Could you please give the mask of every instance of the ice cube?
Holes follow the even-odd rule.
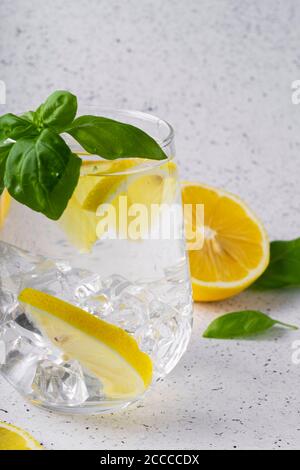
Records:
[[[144,326],[144,325],[148,319],[148,312],[147,305],[138,298],[124,292],[120,297],[114,300],[113,305],[113,311],[107,318],[107,320],[123,329],[132,334],[136,334],[140,328]]]
[[[123,290],[130,286],[131,284],[130,282],[123,277],[115,274],[107,278],[102,281],[103,289],[103,293],[107,294],[109,298],[114,299],[112,298],[119,297]]]
[[[0,289],[0,326],[4,323],[8,321],[9,319],[15,311],[18,306],[17,295],[17,294],[12,292],[8,290],[4,290],[1,286]]]
[[[83,371],[78,361],[73,360],[59,364],[56,364],[47,360],[39,361],[33,383],[33,388],[36,398],[54,405],[62,404],[66,406],[73,406],[80,405],[86,401],[89,395],[86,385]]]
[[[156,375],[162,377],[166,375],[176,365],[186,348],[190,337],[191,329],[190,320],[183,317],[179,316],[177,311],[170,306],[158,301],[157,301],[150,306],[150,312],[151,318],[139,332],[139,336],[138,341],[141,349],[151,356],[154,364]]]
[[[21,281],[24,274],[32,271],[37,265],[43,261],[43,257],[32,255],[25,251],[1,241],[0,242],[0,276],[2,285],[10,281],[10,286],[13,291],[17,291],[19,287]]]
[[[105,395],[103,391],[103,386],[99,380],[99,379],[89,372],[83,368],[84,379],[87,390],[89,395],[87,401],[91,402],[94,401],[98,401],[104,399]]]
[[[110,300],[112,308],[110,312],[106,316],[106,320],[122,328],[133,335],[138,339],[139,333],[139,329],[143,327],[149,318],[149,306],[148,299],[145,293],[145,289],[142,287],[125,280],[120,276],[115,276],[105,280],[103,284],[110,287],[104,290],[105,294]]]
[[[112,304],[107,296],[103,294],[93,296],[89,296],[85,298],[80,298],[76,303],[79,307],[87,311],[100,318],[106,318],[113,312],[113,308]]]
[[[179,315],[191,318],[191,314],[192,296],[190,287],[189,274],[187,270],[185,259],[180,263],[165,269],[165,276],[160,281],[148,282],[141,284],[145,286],[146,290],[151,291],[154,295],[156,300],[158,300],[176,309]]]
[[[21,328],[14,322],[9,322],[2,326],[0,332],[0,342],[2,351],[0,369],[1,373],[6,377],[8,381],[12,383],[25,394],[30,394],[32,382],[35,375],[37,364],[47,353],[48,351],[41,347],[41,344],[36,343],[34,336],[31,338],[24,334]]]
[[[28,253],[13,246],[0,241],[0,325],[4,322],[6,322],[17,306],[17,299],[21,286],[24,274],[28,273],[34,270],[38,263],[40,263],[42,258],[35,256],[33,256]]]
[[[86,276],[81,282],[77,284],[74,290],[74,294],[76,299],[76,304],[80,307],[89,312],[95,315],[100,317],[104,317],[109,314],[112,310],[112,306],[110,301],[104,290],[103,283],[99,275],[95,274],[93,275],[89,274],[89,276]]]

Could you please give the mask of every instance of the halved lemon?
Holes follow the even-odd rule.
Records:
[[[194,210],[191,218],[186,216],[185,220],[186,228],[196,230],[203,231],[204,235],[203,248],[189,251],[189,256],[193,290],[194,300],[199,301],[214,301],[224,299],[239,293],[246,288],[258,278],[266,268],[269,262],[269,241],[264,227],[254,214],[242,200],[230,193],[197,183],[185,182],[182,188],[183,204],[204,204],[204,227],[197,227]]]
[[[29,288],[22,291],[18,299],[26,305],[26,310],[33,319],[44,335],[48,337],[52,343],[63,351],[65,360],[76,359],[88,370],[98,377],[103,386],[103,390],[107,398],[117,399],[137,397],[143,393],[150,384],[152,379],[152,362],[149,356],[140,350],[135,339],[122,329],[102,320],[79,308],[42,292]]]
[[[2,228],[6,219],[8,215],[11,203],[11,197],[7,190],[5,188],[1,196],[0,197],[0,229]]]
[[[17,427],[5,422],[0,422],[0,451],[5,450],[42,450],[43,448],[40,443],[33,438],[30,434],[23,430]]]

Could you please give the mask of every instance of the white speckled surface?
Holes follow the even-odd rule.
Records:
[[[264,221],[271,238],[291,238],[299,235],[300,167],[300,107],[291,104],[291,82],[300,78],[300,5],[298,0],[168,0],[72,0],[44,2],[37,0],[2,0],[0,6],[0,79],[5,80],[8,88],[8,107],[20,107],[20,102],[38,102],[55,88],[67,88],[78,94],[83,101],[150,111],[170,121],[177,131],[177,149],[183,177],[197,180],[223,187],[242,196]],[[257,294],[248,292],[226,302],[196,306],[193,338],[188,352],[173,373],[141,404],[117,415],[90,418],[57,416],[30,407],[0,378],[0,420],[8,420],[34,433],[49,449],[156,448],[282,448],[295,449],[300,447],[300,405],[299,386],[300,366],[291,364],[292,342],[300,338],[300,334],[276,330],[256,341],[230,342],[201,340],[201,332],[215,314],[246,308],[258,308],[284,320],[300,324],[300,292],[293,291],[282,293]]]

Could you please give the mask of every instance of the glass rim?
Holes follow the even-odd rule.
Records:
[[[174,159],[174,154],[167,155],[167,158],[161,160],[153,159],[139,158],[144,161],[142,164],[122,170],[115,169],[117,170],[115,171],[111,168],[105,170],[105,168],[101,169],[100,163],[103,164],[113,165],[114,162],[119,162],[127,159],[132,160],[136,157],[130,157],[114,159],[112,160],[103,158],[97,155],[87,153],[70,135],[66,134],[64,135],[71,148],[83,161],[95,163],[95,171],[90,173],[82,173],[87,176],[109,176],[128,175],[136,173],[144,173],[168,163]],[[175,135],[174,129],[170,123],[152,114],[141,111],[98,105],[94,105],[83,103],[79,105],[77,117],[79,117],[90,112],[90,114],[108,117],[112,119],[119,119],[116,117],[105,116],[105,114],[115,114],[121,116],[135,118],[142,121],[146,121],[155,124],[162,123],[168,131],[166,136],[160,141],[155,139],[162,148],[165,149],[173,143]],[[99,168],[97,168],[97,162],[95,159],[99,160]]]
[[[121,158],[112,160],[104,159],[98,156],[86,154],[86,157],[94,157],[94,158],[83,158],[82,159],[83,155],[76,153],[83,162],[91,162],[91,167],[94,163],[94,170],[89,172],[87,171],[86,166],[82,165],[81,170],[81,176],[103,177],[126,176],[137,174],[149,173],[156,168],[159,168],[173,161],[174,156],[170,156],[162,160],[144,159],[140,159],[135,157],[129,158]],[[109,165],[115,162],[120,162],[125,160],[141,160],[143,162],[133,167],[122,170],[118,170],[114,171],[113,168],[108,168],[106,171],[103,167],[101,170],[100,164],[104,164],[106,163]],[[99,159],[99,162],[95,161],[95,158]]]
[[[165,148],[173,142],[175,136],[175,132],[173,127],[168,121],[157,116],[153,114],[142,111],[135,110],[124,108],[112,107],[101,105],[93,105],[85,103],[81,103],[78,108],[79,112],[76,117],[80,117],[83,113],[80,110],[97,110],[97,112],[102,111],[108,113],[116,113],[121,115],[134,117],[142,120],[154,123],[161,123],[165,125],[168,129],[168,133],[165,138],[158,142],[161,147]]]

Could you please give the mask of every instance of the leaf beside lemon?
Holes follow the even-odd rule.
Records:
[[[30,434],[23,430],[17,427],[5,422],[0,422],[0,451],[5,450],[42,450],[43,448],[38,441],[35,440]]]
[[[266,232],[261,223],[244,202],[232,194],[202,184],[185,182],[182,187],[183,199],[184,204],[204,204],[204,227],[197,227],[194,214],[192,220],[185,218],[186,226],[199,230],[204,229],[204,243],[201,249],[190,251],[189,254],[194,300],[199,301],[213,301],[225,299],[242,291],[255,281],[265,270],[269,262],[269,242]]]
[[[53,344],[65,353],[65,359],[76,359],[99,379],[103,386],[106,397],[116,399],[137,397],[143,393],[151,383],[152,377],[152,362],[149,356],[140,350],[135,339],[122,329],[102,320],[79,308],[52,296],[33,289],[25,289],[20,293],[19,300],[26,305],[26,310],[31,316],[44,335],[48,337]]]

